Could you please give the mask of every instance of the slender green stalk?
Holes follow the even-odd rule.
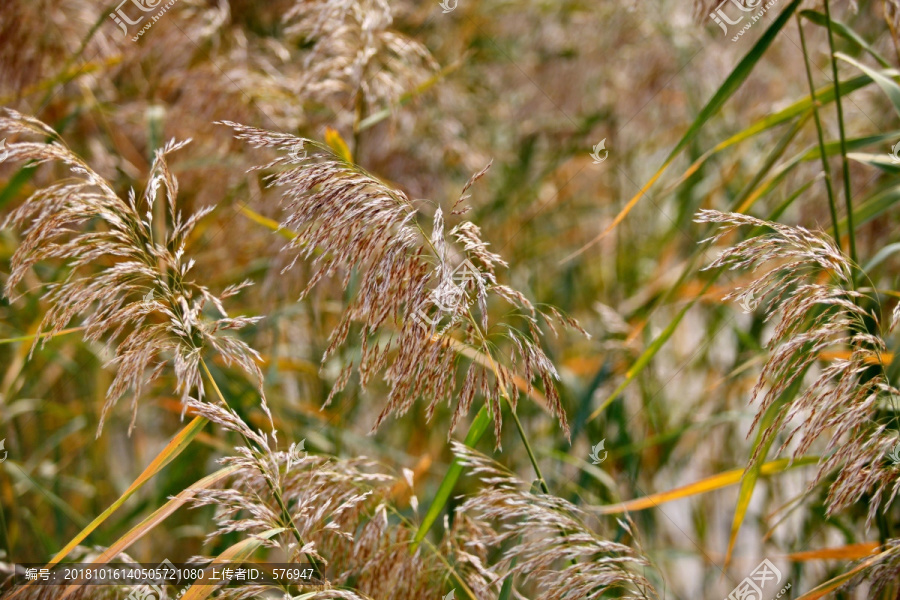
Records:
[[[423,540],[443,509],[451,494],[455,485],[462,473],[463,468],[459,459],[454,457],[450,467],[444,477],[426,514],[418,528],[411,547],[411,552],[415,552],[418,546]],[[478,412],[470,427],[464,442],[466,446],[473,448],[485,433],[491,421],[491,415],[486,403]]]
[[[825,183],[836,243],[840,246],[840,234],[832,181],[832,173],[825,148],[823,130],[818,109],[819,104],[815,94],[815,90],[802,23],[798,14],[797,21],[808,84],[810,90],[811,102],[817,134],[819,148],[825,176]]]
[[[529,458],[535,471],[540,487],[545,494],[549,494],[549,491],[534,454],[529,442],[527,436],[514,408],[507,397],[507,401],[509,404],[511,413],[519,433],[521,439],[524,445]]]
[[[60,336],[84,330],[86,327],[77,327],[65,329],[55,334],[51,332],[47,332],[22,336],[11,338],[0,339],[0,345],[33,340],[36,338],[48,338]]]
[[[842,169],[847,220],[850,255],[854,265],[854,274],[858,263],[855,239],[855,229],[853,221],[853,216],[849,164],[846,149],[846,142],[840,88],[840,84],[836,59],[830,11],[830,0],[825,0],[824,5],[827,24],[826,28],[831,56],[830,55],[835,92],[835,100],[839,129],[839,134],[842,163]]]

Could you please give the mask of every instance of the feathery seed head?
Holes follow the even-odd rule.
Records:
[[[523,294],[496,281],[496,268],[507,264],[487,247],[476,224],[463,220],[445,233],[444,210],[436,208],[429,235],[419,225],[420,213],[405,194],[331,152],[325,145],[309,140],[226,122],[239,137],[255,147],[266,147],[289,152],[257,169],[280,169],[269,178],[269,186],[282,189],[285,217],[280,226],[297,234],[283,249],[297,259],[311,260],[316,270],[303,294],[324,277],[342,274],[345,290],[355,269],[360,275],[352,302],[333,333],[323,361],[345,343],[354,323],[360,324],[361,355],[357,369],[363,387],[374,373],[381,372],[390,389],[387,403],[373,426],[373,431],[391,414],[403,415],[420,396],[432,399],[426,413],[430,419],[439,403],[459,398],[452,417],[449,434],[468,411],[476,393],[485,397],[493,412],[496,439],[499,446],[501,423],[500,399],[505,397],[514,407],[519,394],[513,382],[513,369],[521,365],[525,370],[529,393],[533,378],[541,379],[549,408],[568,436],[568,423],[554,384],[559,374],[540,346],[537,314],[577,328],[577,323],[554,309],[539,314]],[[491,324],[487,305],[492,295],[512,305],[527,333],[507,323]],[[463,354],[485,354],[487,361],[471,361],[460,387],[455,378]],[[509,367],[501,362],[494,349],[501,340],[508,340],[512,359]],[[343,370],[326,403],[348,383],[353,364]],[[458,214],[465,192],[487,172],[485,168],[467,183],[451,214]],[[290,150],[299,147],[306,151],[300,156]]]
[[[228,288],[217,296],[190,278],[194,261],[185,256],[188,233],[214,207],[207,207],[186,218],[177,207],[178,184],[165,158],[188,143],[171,141],[156,152],[146,189],[138,200],[133,190],[123,201],[107,182],[59,141],[43,142],[18,141],[7,145],[10,160],[29,160],[38,164],[57,161],[68,167],[73,176],[36,191],[2,223],[22,231],[23,237],[11,261],[12,270],[4,292],[12,299],[14,290],[33,266],[44,260],[62,260],[70,270],[62,282],[49,283],[44,297],[50,305],[39,331],[57,334],[76,316],[83,316],[87,341],[104,340],[115,347],[115,357],[108,363],[116,368],[116,376],[109,387],[98,430],[98,436],[109,409],[130,389],[133,393],[131,430],[134,426],[136,403],[146,385],[158,377],[167,362],[172,362],[182,403],[195,391],[202,399],[204,388],[199,367],[203,349],[213,349],[262,381],[255,351],[237,338],[223,335],[223,331],[240,329],[257,321],[258,317],[228,317],[221,300],[237,293],[248,282]],[[59,140],[55,132],[39,121],[8,109],[0,119],[0,133]],[[167,203],[169,226],[162,238],[154,221],[154,204],[163,201]],[[206,315],[207,308],[215,309],[221,316]]]
[[[839,472],[827,496],[829,516],[859,500],[866,493],[871,493],[868,523],[872,520],[887,493],[886,507],[900,491],[900,480],[884,458],[896,440],[897,423],[879,420],[880,407],[889,399],[900,395],[887,379],[884,368],[885,339],[867,331],[867,320],[879,328],[879,314],[863,308],[871,298],[853,289],[853,268],[850,260],[827,238],[805,229],[761,220],[742,214],[702,210],[695,221],[722,225],[712,242],[744,225],[767,228],[771,232],[755,236],[726,249],[707,269],[752,269],[755,279],[746,287],[731,294],[726,299],[772,298],[766,306],[766,320],[780,318],[767,345],[771,352],[751,395],[762,400],[751,430],[756,427],[767,410],[781,400],[817,361],[822,352],[837,345],[849,348],[849,355],[822,368],[813,382],[780,408],[779,415],[763,433],[764,442],[793,423],[797,423],[788,431],[779,453],[799,434],[793,456],[803,456],[826,431],[829,438],[814,485],[830,472]],[[752,462],[766,458],[754,454]]]

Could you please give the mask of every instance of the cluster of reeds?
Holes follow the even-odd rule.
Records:
[[[899,317],[894,210],[899,200],[892,109],[900,115],[898,2],[781,0],[733,45],[708,18],[720,2],[678,4],[460,2],[452,9],[399,0],[183,0],[136,43],[121,37],[106,8],[80,0],[10,0],[0,13],[0,104],[17,107],[0,115],[0,262],[8,266],[0,315],[0,412],[10,458],[0,469],[0,537],[4,574],[18,553],[37,561],[129,559],[184,547],[199,562],[250,552],[255,559],[315,564],[327,589],[251,586],[190,592],[188,597],[407,600],[455,594],[467,600],[644,598],[724,594],[745,575],[732,559],[758,559],[739,536],[758,532],[764,555],[787,555],[793,588],[813,588],[803,599],[829,594],[897,596],[900,447],[895,323]],[[20,598],[124,598],[131,589],[24,587],[10,592]],[[691,160],[664,190],[651,189],[685,153]],[[611,152],[604,166],[591,164],[588,151],[603,138]],[[758,1],[723,5],[746,23]],[[475,450],[492,423],[494,458]],[[727,270],[740,279],[730,294],[715,285]],[[735,507],[717,490],[739,482]],[[722,296],[750,313],[733,321]],[[151,2],[135,0],[124,8],[141,17]],[[666,503],[691,498],[690,517]],[[131,399],[126,428],[116,403]],[[89,423],[98,427],[89,441],[78,433]],[[658,170],[652,158],[665,146],[668,153]],[[715,525],[732,517],[730,535]]]

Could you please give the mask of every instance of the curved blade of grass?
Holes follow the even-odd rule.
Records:
[[[778,16],[747,54],[729,75],[706,105],[681,139],[670,153],[660,168],[598,236],[575,252],[564,258],[561,262],[565,263],[575,258],[600,241],[619,225],[680,153],[693,140],[708,121],[715,116],[729,98],[741,87],[776,37],[800,4],[802,0],[793,0]]]
[[[900,86],[890,77],[891,71],[884,72],[873,69],[842,53],[838,52],[834,56],[838,59],[845,61],[861,70],[873,80],[882,90],[887,95],[898,114],[900,117]]]
[[[862,153],[848,153],[847,158],[892,174],[900,174],[900,162],[896,162],[892,155],[885,153],[878,154]]]
[[[759,184],[763,181],[775,165],[782,157],[790,144],[814,114],[814,111],[808,111],[800,117],[782,137],[766,158],[763,164],[732,202],[733,206],[738,206],[737,212],[744,212],[754,203],[756,198],[760,197],[756,192],[759,188]]]
[[[261,533],[253,537],[241,541],[233,545],[220,554],[208,567],[227,562],[241,562],[245,560],[263,544],[265,540],[288,530],[284,528],[274,528]],[[201,585],[193,584],[181,598],[181,600],[203,600],[222,586],[215,584]]]
[[[208,488],[240,469],[240,465],[233,465],[219,470],[201,479],[175,496],[117,540],[91,562],[97,564],[108,562],[124,551],[173,513],[180,507],[193,498],[197,491]],[[67,587],[59,600],[63,600],[83,585],[75,584]]]
[[[643,510],[673,501],[710,492],[737,484],[740,482],[745,469],[741,468],[723,472],[684,486],[621,503],[595,508],[593,512],[606,515]],[[791,462],[789,458],[784,458],[762,464],[760,468],[760,475],[767,476],[783,472],[793,468],[815,463],[820,459],[817,457],[802,457]]]
[[[666,342],[671,338],[684,316],[714,283],[715,279],[710,278],[695,298],[689,301],[685,305],[666,327],[651,343],[648,347],[628,370],[623,381],[589,417],[588,421],[593,420],[603,413],[606,409],[619,395],[646,367]]]
[[[454,458],[436,493],[434,498],[417,531],[410,549],[413,553],[425,537],[442,512],[463,470],[462,465],[458,458]],[[464,441],[465,445],[473,448],[478,442],[487,430],[492,420],[486,403],[479,411],[472,423]]]
[[[746,212],[757,200],[770,192],[780,183],[801,163],[821,159],[821,153],[819,147],[812,147],[779,166],[765,182],[750,194],[744,202],[736,208],[736,212]],[[872,145],[894,140],[900,135],[900,130],[886,133],[856,138],[846,139],[846,149],[861,149]],[[840,143],[838,139],[824,144],[826,156],[833,156],[840,153]],[[829,231],[833,232],[833,226]],[[844,221],[839,221],[839,225]]]
[[[885,551],[868,559],[850,570],[820,585],[797,598],[797,600],[817,600],[824,597],[848,581],[857,574],[887,557],[890,551]]]
[[[863,271],[868,273],[870,272],[890,256],[900,251],[900,243],[893,243],[884,247],[875,254],[863,268]]]
[[[737,536],[747,512],[755,486],[761,474],[762,464],[777,436],[773,435],[766,437],[765,432],[784,418],[785,414],[781,411],[782,407],[794,397],[800,388],[802,381],[802,375],[796,379],[766,411],[757,426],[758,432],[753,447],[752,455],[757,457],[756,461],[747,468],[742,479],[724,563],[726,567],[730,562]]]
[[[86,327],[77,327],[73,328],[65,329],[55,334],[51,332],[44,332],[46,333],[28,335],[12,338],[0,339],[0,345],[34,340],[36,338],[52,338],[76,332],[83,331]]]
[[[807,96],[784,109],[771,115],[762,118],[749,127],[718,144],[703,154],[672,184],[668,187],[664,193],[669,193],[695,173],[710,157],[719,152],[766,131],[782,125],[812,110],[813,106],[811,97]],[[872,83],[872,79],[865,74],[841,83],[841,96],[845,96]],[[824,106],[834,101],[834,86],[830,85],[816,90],[816,95],[818,106]],[[900,76],[900,72],[892,71],[890,76],[895,77]]]
[[[64,558],[128,499],[150,479],[158,473],[185,449],[202,429],[208,421],[203,417],[198,416],[182,429],[153,460],[121,496],[77,535],[48,562],[48,567],[56,564]]]
[[[900,199],[900,185],[894,185],[877,192],[857,205],[853,213],[853,221],[855,227],[859,227],[879,217],[893,207]],[[846,217],[839,221],[839,227],[843,230],[847,228],[848,221]]]
[[[860,36],[855,31],[845,24],[832,18],[830,22],[832,31],[846,40],[859,49],[868,53],[885,68],[890,68],[889,62]],[[797,13],[802,17],[815,24],[824,27],[828,27],[828,20],[824,14],[813,10],[804,10]]]
[[[814,560],[857,560],[865,558],[879,551],[882,547],[880,542],[873,541],[850,544],[838,547],[792,553],[785,557],[791,560],[798,562]]]

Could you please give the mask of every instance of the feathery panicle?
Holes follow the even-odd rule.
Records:
[[[888,598],[888,592],[892,591],[896,594],[900,585],[900,538],[888,539],[881,548],[876,562],[864,570],[843,587],[854,588],[866,582],[871,586],[868,590],[868,598]],[[873,559],[869,558],[862,562],[868,562]]]
[[[345,289],[354,268],[360,275],[355,296],[331,337],[323,362],[347,341],[353,322],[360,323],[361,356],[357,368],[362,386],[381,370],[391,389],[386,406],[375,422],[373,431],[392,413],[403,415],[419,397],[432,399],[426,413],[430,419],[439,403],[460,397],[451,420],[450,433],[470,407],[476,393],[485,397],[492,407],[496,438],[499,445],[501,422],[500,399],[506,396],[515,407],[518,391],[512,383],[512,370],[523,364],[529,386],[534,378],[541,379],[550,409],[568,436],[568,424],[554,382],[560,377],[541,347],[536,310],[523,294],[497,282],[496,269],[507,265],[500,256],[489,251],[476,224],[463,220],[445,233],[444,213],[439,206],[435,212],[430,235],[424,232],[417,221],[418,211],[403,192],[389,186],[356,165],[348,163],[317,142],[226,122],[243,139],[255,147],[268,147],[289,152],[258,169],[281,168],[270,180],[270,186],[283,189],[285,218],[281,226],[297,234],[284,248],[298,259],[311,259],[316,270],[304,294],[324,277],[342,274]],[[490,324],[487,304],[492,294],[514,306],[515,316],[527,325],[527,334],[506,323]],[[455,379],[461,348],[473,348],[490,357],[492,364],[470,363],[460,388]],[[502,363],[495,350],[497,341],[508,338],[511,342],[511,367]],[[347,384],[353,364],[344,369],[327,402]],[[578,325],[554,310],[548,316],[566,325]],[[487,170],[468,182],[467,189]]]
[[[188,142],[170,142],[156,153],[146,189],[139,200],[132,190],[126,201],[118,197],[111,185],[58,141],[23,141],[7,144],[10,159],[29,160],[39,164],[57,160],[68,167],[73,176],[38,190],[10,215],[3,226],[16,226],[24,235],[11,261],[12,269],[5,290],[8,297],[36,263],[52,259],[63,260],[71,270],[62,282],[48,284],[45,298],[50,305],[39,330],[58,334],[75,316],[84,315],[85,337],[89,341],[105,340],[116,348],[110,364],[116,367],[116,375],[109,388],[98,428],[98,436],[108,411],[130,388],[133,393],[131,430],[134,425],[138,400],[145,386],[159,376],[167,361],[173,362],[179,392],[184,403],[194,390],[202,399],[204,392],[199,366],[203,349],[215,349],[222,357],[261,379],[256,352],[240,340],[220,333],[252,324],[259,318],[228,318],[221,300],[237,293],[247,283],[227,288],[218,297],[188,277],[195,261],[185,258],[186,240],[193,227],[214,207],[207,207],[185,219],[176,206],[178,183],[166,163],[166,155],[183,147]],[[58,140],[56,132],[35,119],[8,110],[0,120],[0,133]],[[167,201],[170,224],[163,239],[159,239],[160,228],[154,226],[154,203]],[[222,315],[221,319],[203,315],[205,307],[212,307]]]
[[[268,116],[286,130],[311,125],[309,105],[329,108],[329,124],[356,128],[363,115],[396,106],[403,95],[414,91],[438,72],[439,66],[429,51],[422,43],[391,28],[393,22],[392,7],[386,0],[295,0],[280,19],[281,36],[267,36],[264,43],[238,55],[237,61],[247,61],[247,68],[235,68],[229,74],[242,89],[257,90],[255,101]]]
[[[550,495],[529,493],[527,485],[499,464],[462,444],[453,441],[453,450],[462,463],[486,485],[483,489],[465,501],[458,511],[464,527],[480,526],[474,547],[501,548],[507,541],[520,539],[503,552],[499,563],[494,567],[500,578],[513,577],[536,584],[542,600],[566,600],[599,599],[610,593],[619,593],[621,598],[658,598],[650,582],[639,572],[650,564],[628,546],[603,539],[587,526],[588,514],[566,500]]]
[[[868,296],[853,290],[852,264],[830,240],[805,229],[760,220],[746,215],[705,210],[700,212],[696,221],[723,225],[712,242],[744,225],[769,228],[772,232],[755,236],[725,250],[708,268],[748,269],[754,272],[754,281],[726,297],[746,302],[761,301],[769,295],[772,299],[764,303],[767,321],[780,317],[768,346],[771,352],[751,396],[762,398],[751,433],[767,410],[816,362],[821,352],[841,344],[850,349],[849,358],[838,359],[820,370],[816,379],[781,409],[780,417],[762,434],[768,440],[788,424],[797,423],[788,433],[779,453],[799,434],[793,457],[805,455],[815,440],[828,431],[829,441],[813,486],[829,473],[839,471],[827,497],[829,516],[859,500],[866,492],[871,492],[869,523],[874,517],[885,493],[889,493],[888,506],[900,489],[900,479],[883,458],[896,442],[896,423],[879,422],[877,418],[885,401],[900,395],[883,374],[885,343],[881,336],[867,333],[865,320],[871,320],[877,329],[880,316],[863,308]],[[766,458],[754,455],[752,462]]]
[[[353,2],[342,0],[298,0],[284,17],[285,31],[290,38],[301,40],[312,46],[303,61],[303,74],[298,83],[305,97],[322,100],[333,95],[349,96],[358,90],[370,108],[379,109],[398,100],[403,93],[414,89],[439,68],[423,44],[390,29],[393,21],[390,4],[385,0],[365,0]]]
[[[231,409],[192,401],[192,408],[224,428],[235,431],[252,440],[255,447],[238,446],[236,455],[222,459],[221,463],[241,467],[227,487],[199,491],[192,501],[195,506],[215,505],[216,530],[208,535],[208,539],[235,532],[251,536],[273,528],[286,527],[284,515],[274,494],[276,489],[304,544],[287,533],[265,541],[266,545],[277,549],[292,562],[307,562],[306,557],[312,557],[321,565],[330,585],[353,585],[356,591],[370,597],[416,600],[429,592],[435,582],[445,577],[445,568],[426,563],[421,554],[427,550],[408,551],[416,529],[407,522],[390,519],[392,490],[401,482],[396,477],[382,473],[378,464],[364,457],[348,460],[296,452],[296,445],[286,452],[275,451],[268,443],[268,436],[251,430]]]

